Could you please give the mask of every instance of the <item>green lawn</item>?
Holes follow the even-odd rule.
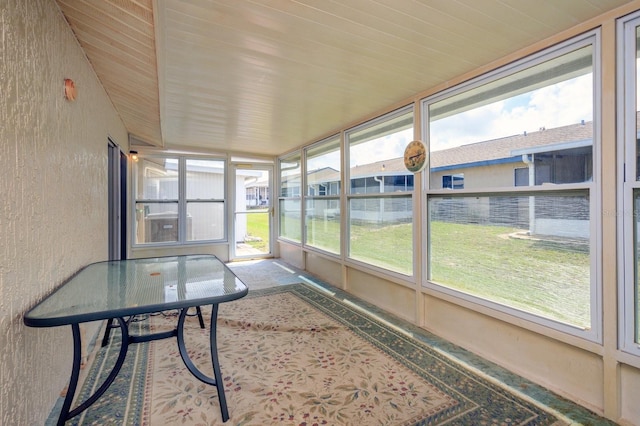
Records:
[[[590,259],[587,245],[583,244],[525,238],[513,238],[512,234],[518,230],[506,227],[438,222],[431,222],[430,227],[430,269],[429,274],[431,281],[509,306],[573,325],[586,328],[590,327]],[[412,271],[412,224],[379,227],[351,225],[350,256],[374,265],[410,275]],[[339,249],[339,223],[318,221],[307,226],[314,231],[310,234],[314,246],[338,253]],[[260,219],[262,215],[248,215],[251,222]],[[268,228],[257,224],[249,226],[256,230]]]
[[[413,275],[413,228],[411,224],[399,224],[381,227],[362,225],[352,225],[350,239],[350,256],[355,259],[360,260],[407,275]]]
[[[590,326],[590,260],[587,246],[534,239],[521,239],[510,236],[518,230],[511,228],[471,224],[465,225],[440,222],[431,222],[430,274],[432,281],[485,298],[574,325],[586,328]]]
[[[245,242],[252,247],[261,251],[261,252],[268,253],[269,249],[269,213],[268,209],[263,209],[259,210],[252,210],[246,214],[247,218],[247,234],[252,238]]]

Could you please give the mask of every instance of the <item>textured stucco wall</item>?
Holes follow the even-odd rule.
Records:
[[[84,264],[107,259],[107,137],[111,136],[117,143],[125,145],[127,140],[125,129],[62,15],[53,0],[0,0],[0,357],[0,425],[43,424],[58,396],[67,383],[72,357],[70,328],[40,329],[26,328],[22,322],[23,313]],[[78,99],[72,103],[63,98],[63,78],[73,78],[78,89]]]

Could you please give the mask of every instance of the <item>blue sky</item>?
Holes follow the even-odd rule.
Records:
[[[431,150],[436,151],[471,143],[495,139],[538,130],[543,127],[548,129],[578,123],[584,120],[588,122],[593,120],[593,97],[592,74],[587,74],[579,77],[535,90],[509,99],[496,102],[450,117],[445,118],[431,123],[430,127],[431,141]]]
[[[537,131],[543,127],[548,129],[593,120],[593,96],[592,73],[548,86],[507,99],[499,101],[430,123],[431,150],[436,151],[473,143]],[[350,166],[361,165],[383,160],[402,157],[407,144],[414,139],[413,128],[351,147]],[[328,157],[330,165],[322,158],[309,161],[309,170],[314,170],[328,165],[335,168],[339,161],[339,153],[337,152]]]

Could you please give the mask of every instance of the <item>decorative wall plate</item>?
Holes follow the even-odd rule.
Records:
[[[405,150],[404,155],[404,164],[407,169],[412,172],[415,173],[419,172],[423,170],[426,164],[427,156],[426,148],[423,142],[418,140],[414,140],[408,144]]]

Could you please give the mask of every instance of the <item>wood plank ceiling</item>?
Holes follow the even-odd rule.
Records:
[[[315,140],[385,108],[628,2],[621,0],[215,0],[56,0],[128,129],[137,140],[168,149],[192,148],[276,156]]]

